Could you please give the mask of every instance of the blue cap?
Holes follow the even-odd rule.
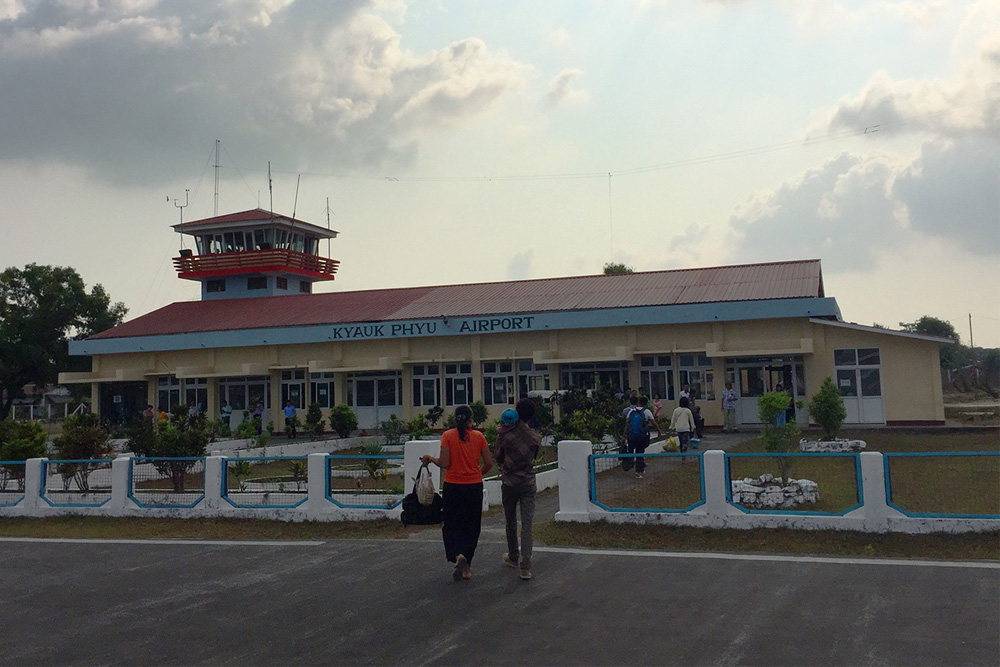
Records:
[[[506,425],[511,425],[516,424],[519,418],[518,412],[514,409],[507,408],[509,409],[504,410],[500,417],[501,424]]]

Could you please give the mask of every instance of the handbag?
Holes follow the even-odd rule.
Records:
[[[404,525],[427,525],[440,524],[443,519],[443,500],[440,494],[433,490],[433,482],[427,466],[421,466],[414,481],[413,490],[405,496],[401,504],[402,510],[400,517],[401,521]],[[430,503],[426,505],[420,501],[420,483],[425,479],[430,482],[430,488],[432,492]]]

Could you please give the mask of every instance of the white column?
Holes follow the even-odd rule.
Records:
[[[49,506],[41,499],[42,469],[42,462],[48,459],[42,458],[33,458],[25,460],[25,495],[22,504],[25,510],[34,510]]]
[[[593,453],[593,444],[588,441],[560,441],[558,445],[559,493],[559,510],[554,517],[558,521],[566,521],[589,522],[591,505],[589,491],[590,481],[588,457]]]
[[[889,530],[888,519],[906,516],[886,504],[886,496],[884,461],[883,453],[877,452],[862,452],[860,456],[864,505],[862,509],[864,516],[864,526],[866,531],[883,533]]]
[[[112,486],[110,502],[105,506],[111,515],[122,515],[127,506],[131,506],[128,499],[129,485],[129,476],[131,453],[119,454],[112,462],[111,473]]]
[[[328,473],[326,459],[327,453],[312,453],[307,456],[307,496],[306,511],[308,519],[314,519],[325,514],[329,514],[337,509],[335,505],[326,499],[327,477]]]
[[[415,478],[421,465],[420,458],[424,455],[439,456],[440,450],[440,443],[436,441],[419,440],[406,442],[404,446],[404,493],[409,493],[412,489]],[[428,467],[436,487],[440,492],[441,486],[441,469],[432,463]]]
[[[204,484],[205,500],[204,507],[208,510],[214,512],[218,511],[222,505],[222,477],[224,457],[212,455],[205,458],[205,463]]]
[[[723,517],[730,513],[731,508],[727,501],[725,452],[719,450],[711,450],[705,452],[702,458],[703,471],[705,482],[705,505],[691,513],[701,513],[700,510],[704,510],[705,515]]]

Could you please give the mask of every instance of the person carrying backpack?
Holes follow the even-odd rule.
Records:
[[[659,433],[660,429],[651,411],[647,407],[648,399],[644,396],[630,398],[630,407],[625,410],[625,425],[624,436],[626,453],[636,455],[623,459],[623,468],[628,471],[634,462],[635,470],[635,478],[642,479],[645,467],[645,457],[640,455],[644,453],[650,442],[649,423],[653,424]]]

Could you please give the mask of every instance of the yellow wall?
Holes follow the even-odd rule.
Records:
[[[280,410],[280,367],[307,368],[312,361],[316,370],[335,371],[335,402],[346,403],[346,376],[350,369],[375,370],[387,364],[389,370],[403,369],[403,408],[399,418],[408,419],[427,410],[412,407],[410,366],[415,363],[472,361],[476,400],[482,399],[481,361],[531,359],[549,363],[551,388],[558,388],[559,360],[612,360],[625,349],[630,358],[629,385],[638,386],[638,356],[644,354],[708,353],[715,361],[715,401],[701,401],[703,415],[710,426],[721,423],[720,394],[724,381],[724,358],[728,356],[771,354],[801,354],[805,360],[807,397],[816,392],[825,377],[833,374],[833,349],[840,347],[878,347],[882,352],[882,379],[886,420],[891,421],[944,420],[937,343],[894,335],[810,323],[808,318],[608,328],[571,330],[292,345],[105,355],[93,358],[94,377],[105,377],[121,368],[133,374],[150,373],[150,399],[155,398],[155,375],[186,370],[188,376],[209,376],[209,414],[218,414],[217,376],[270,374],[272,386],[272,418],[280,429],[284,421],[275,417]],[[492,406],[491,418],[497,418],[503,406]],[[675,388],[678,379],[675,357]]]

